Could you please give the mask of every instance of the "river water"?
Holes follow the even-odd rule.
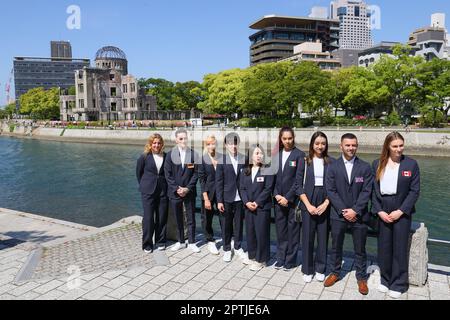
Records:
[[[69,143],[0,137],[0,207],[37,214],[97,227],[105,226],[132,215],[140,215],[142,210],[135,175],[135,164],[142,151],[141,147],[133,146]],[[422,180],[422,190],[421,197],[417,205],[415,220],[424,222],[429,230],[431,238],[450,240],[450,187],[450,162],[449,158],[413,157],[419,161]],[[430,262],[450,266],[450,247],[430,245]],[[360,158],[371,162],[378,156],[362,154]],[[375,244],[369,242],[369,246],[373,249]]]

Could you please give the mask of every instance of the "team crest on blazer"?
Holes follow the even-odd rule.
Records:
[[[412,172],[410,171],[403,171],[402,174],[403,177],[412,177]]]
[[[257,177],[257,182],[259,183],[263,183],[265,181],[264,177]]]
[[[355,180],[356,183],[364,183],[364,177],[356,177]]]
[[[297,167],[297,162],[295,161],[290,161],[289,166],[292,167]]]

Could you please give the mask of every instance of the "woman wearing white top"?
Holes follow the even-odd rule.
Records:
[[[164,173],[164,163],[166,155],[163,151],[164,149],[164,141],[161,135],[155,134],[150,137],[143,154],[137,161],[136,172],[137,179],[139,184],[144,212],[143,223],[143,250],[147,253],[153,252],[155,242],[159,250],[164,250],[166,245],[166,233],[168,214],[168,207],[167,184]]]
[[[328,156],[328,140],[326,135],[321,132],[317,132],[312,136],[309,149],[309,154],[306,158],[306,170],[303,171],[299,183],[299,193],[301,201],[302,215],[302,271],[304,275],[304,281],[307,283],[311,282],[315,272],[315,279],[321,282],[325,280],[325,275],[329,234],[329,218],[330,202],[327,197],[324,184],[328,167],[333,159]],[[317,233],[317,249],[314,260],[314,246],[316,238]]]
[[[386,137],[380,159],[374,161],[372,170],[375,177],[374,188],[372,195],[372,213],[377,215],[380,219],[378,243],[378,263],[380,267],[381,277],[380,292],[389,292],[389,297],[398,298],[408,290],[408,281],[409,277],[408,266],[408,246],[412,217],[415,212],[415,205],[420,195],[420,171],[416,161],[403,155],[405,141],[402,135],[396,131]]]

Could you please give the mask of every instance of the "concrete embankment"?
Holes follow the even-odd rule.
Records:
[[[174,131],[170,129],[153,130],[139,130],[135,129],[113,130],[45,128],[32,128],[28,126],[15,126],[13,130],[4,122],[1,126],[2,135],[24,138],[70,142],[135,145],[140,146],[144,145],[151,134],[157,132],[162,135],[168,145],[173,144]],[[414,131],[408,133],[404,132],[408,154],[415,155],[446,157],[450,157],[450,134],[443,132],[428,132]],[[330,151],[338,151],[341,135],[347,132],[351,132],[358,136],[360,147],[360,152],[367,153],[379,153],[385,138],[392,129],[378,130],[359,130],[355,128],[351,130],[323,129],[329,139]],[[257,141],[272,148],[274,142],[277,141],[278,129],[238,129],[239,133],[243,142],[251,144]],[[219,141],[223,141],[224,136],[228,133],[233,131],[233,129],[203,128],[189,131],[196,147],[201,148],[201,142],[209,135],[215,135]],[[315,129],[297,129],[296,134],[296,141],[303,149],[307,149],[311,137]]]

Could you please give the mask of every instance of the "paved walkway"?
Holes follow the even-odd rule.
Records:
[[[0,300],[36,299],[87,300],[109,299],[158,300],[264,300],[268,299],[287,300],[378,300],[391,299],[375,290],[380,277],[375,273],[369,281],[370,294],[364,297],[358,293],[352,259],[346,257],[343,268],[346,274],[342,281],[330,288],[324,288],[323,284],[315,281],[305,285],[299,268],[287,272],[268,267],[256,273],[252,272],[237,259],[228,264],[224,263],[219,256],[212,256],[202,244],[200,254],[192,254],[186,249],[175,253],[168,251],[147,255],[140,251],[141,226],[137,217],[126,219],[109,227],[98,229],[11,211],[0,209]],[[400,299],[417,300],[450,300],[450,268],[430,266],[429,281],[425,287],[412,287]]]

